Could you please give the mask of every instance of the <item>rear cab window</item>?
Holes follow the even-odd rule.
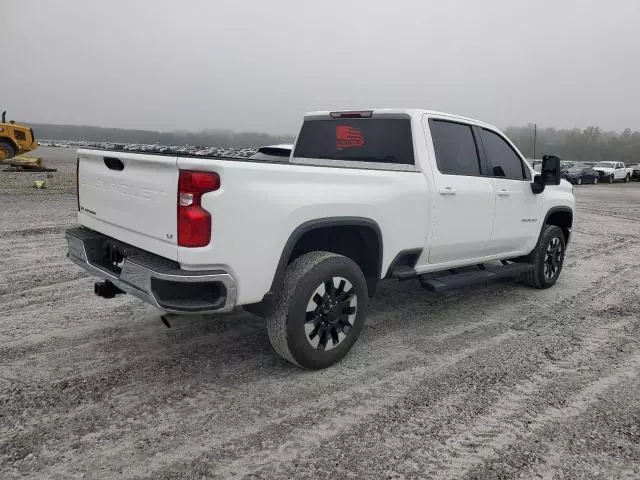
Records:
[[[378,115],[374,113],[369,117],[359,118],[322,116],[317,118],[312,117],[306,118],[298,136],[293,156],[302,163],[321,164],[326,160],[328,165],[337,163],[341,166],[350,167],[404,169],[411,169],[415,164],[411,120],[408,115]]]

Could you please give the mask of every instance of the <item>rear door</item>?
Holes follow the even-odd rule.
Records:
[[[485,256],[493,225],[495,201],[492,180],[481,175],[481,166],[473,127],[467,124],[446,119],[425,117],[423,123],[430,152],[435,156],[436,162],[430,162],[435,184],[435,212],[430,239],[429,264],[435,264],[461,261]]]
[[[78,170],[79,224],[132,245],[173,260],[177,260],[177,193],[178,179],[177,158],[172,156],[111,152],[92,150],[79,150]]]
[[[541,196],[533,193],[531,189],[531,174],[523,159],[514,148],[499,132],[484,128],[479,128],[480,136],[486,161],[488,174],[491,178],[495,193],[495,213],[493,229],[487,252],[492,255],[497,254],[528,251],[531,247],[531,243],[537,239],[540,228],[540,215],[542,204]]]

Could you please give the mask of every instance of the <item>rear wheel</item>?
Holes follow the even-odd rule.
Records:
[[[625,177],[625,182],[630,182],[630,175],[628,172],[627,175]]]
[[[287,267],[282,288],[273,311],[267,318],[267,328],[270,341],[277,353],[287,360],[304,368],[316,370],[328,367],[338,362],[346,355],[357,339],[365,323],[367,296],[367,285],[363,274],[358,265],[346,257],[328,252],[312,252],[301,256]]]
[[[537,244],[534,250],[529,254],[528,261],[536,266],[532,271],[523,274],[522,278],[525,283],[530,286],[541,289],[548,288],[555,284],[562,269],[565,253],[566,246],[563,232],[559,227],[551,225],[545,225],[543,228]]]
[[[582,177],[578,177],[577,181],[575,182],[579,185],[583,184],[582,183]]]
[[[593,184],[597,184],[599,180],[598,176],[594,176]]]
[[[0,161],[12,158],[15,156],[15,149],[12,144],[6,141],[0,140]]]

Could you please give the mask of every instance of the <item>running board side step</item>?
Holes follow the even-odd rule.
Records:
[[[432,278],[427,278],[421,275],[418,277],[423,287],[434,292],[440,292],[486,282],[503,278],[515,277],[532,270],[536,268],[535,264],[525,263],[511,263],[504,265],[483,265],[481,269]]]

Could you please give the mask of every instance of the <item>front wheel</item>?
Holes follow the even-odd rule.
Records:
[[[583,184],[582,183],[582,177],[578,177],[577,181],[575,182],[579,185]]]
[[[9,159],[13,158],[16,154],[15,147],[14,149],[13,145],[6,141],[0,140],[0,161]]]
[[[598,176],[594,176],[593,184],[596,185],[594,184],[598,184],[599,179]]]
[[[614,176],[612,175],[611,174],[608,178],[608,180],[610,184],[614,183]]]
[[[267,318],[267,329],[270,342],[277,353],[285,359],[304,368],[315,370],[326,368],[340,361],[349,351],[357,339],[364,325],[366,313],[367,293],[367,286],[363,273],[355,262],[346,257],[329,252],[317,251],[302,255],[287,267],[282,288],[278,296],[274,310]]]
[[[522,275],[522,279],[527,285],[541,289],[548,288],[555,284],[562,269],[565,253],[566,244],[563,231],[559,227],[552,225],[544,225],[537,244],[534,250],[529,254],[528,261],[536,266],[534,269]]]

